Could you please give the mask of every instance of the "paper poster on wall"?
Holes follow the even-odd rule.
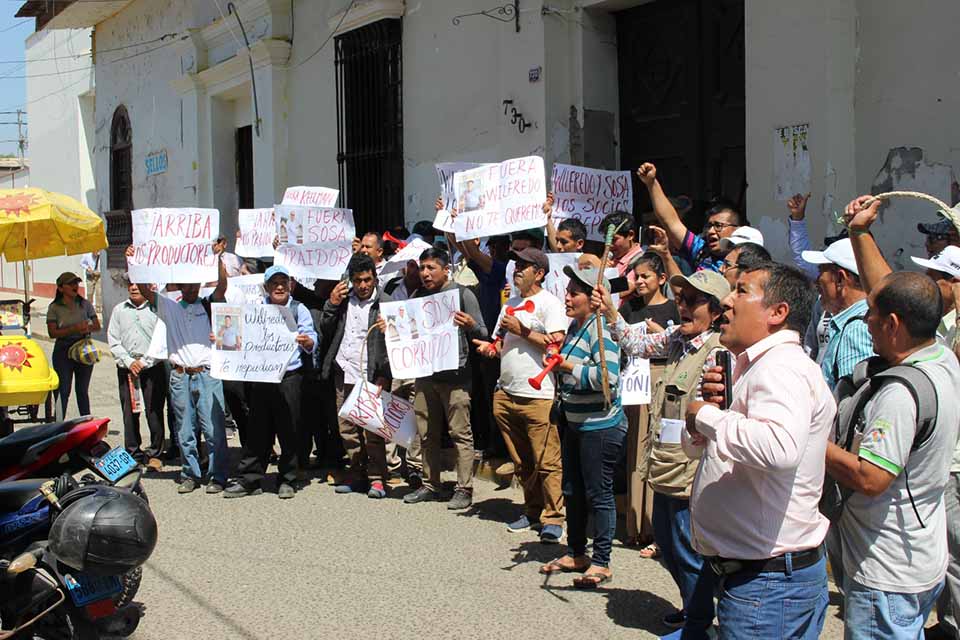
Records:
[[[214,341],[211,357],[211,377],[223,380],[229,380],[279,383],[286,371],[287,365],[299,348],[296,342],[296,323],[289,308],[276,305],[234,305],[214,302],[211,306],[211,318]]]
[[[454,176],[457,172],[461,172],[484,166],[480,163],[460,162],[436,163],[436,170],[440,186],[444,208],[438,211],[433,224],[434,228],[443,232],[455,232],[454,219],[452,212],[456,210],[456,194],[454,184]]]
[[[437,371],[456,370],[459,365],[459,337],[458,328],[454,323],[454,314],[460,310],[459,293],[455,290],[398,302],[381,302],[380,312],[386,323],[386,346],[393,375],[395,379],[428,377]]]
[[[296,187],[288,187],[285,191],[281,205],[296,205],[325,208],[335,208],[339,195],[339,190],[323,187],[315,187],[300,186]]]
[[[212,246],[219,233],[219,211],[215,209],[181,208],[134,209],[131,214],[132,226],[132,243],[135,249],[135,256],[127,258],[128,275],[132,282],[153,283],[202,283],[216,280],[218,276],[218,261]]]
[[[378,435],[388,442],[393,442],[405,448],[409,449],[416,434],[414,404],[383,390],[378,395],[376,386],[365,380],[355,386],[344,402],[338,415],[348,422]]]
[[[543,159],[536,156],[506,160],[498,164],[487,165],[454,174],[457,214],[454,223],[456,237],[461,240],[505,234],[519,230],[544,227],[547,220],[542,208],[546,198],[546,190]]]
[[[277,205],[275,209],[279,243],[275,253],[274,264],[286,267],[292,276],[298,279],[338,280],[345,270],[350,258],[353,254],[351,245],[355,234],[354,220],[352,210],[311,207],[296,205]]]
[[[629,171],[609,171],[556,163],[553,168],[551,189],[555,197],[553,212],[554,225],[558,226],[562,220],[573,218],[581,221],[586,227],[589,240],[605,241],[599,224],[605,216],[618,211],[633,212],[632,178]]]
[[[811,162],[808,143],[809,129],[809,124],[798,124],[774,129],[773,139],[774,181],[774,194],[775,200],[784,202],[796,194],[808,194],[811,189]]]
[[[257,258],[274,257],[273,242],[277,234],[277,229],[274,208],[265,208],[263,209],[240,209],[238,213],[238,231],[235,252],[238,256],[244,257]]]

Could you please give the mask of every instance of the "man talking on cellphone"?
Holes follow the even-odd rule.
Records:
[[[815,294],[805,275],[795,268],[773,263],[763,263],[742,273],[735,289],[725,300],[720,342],[736,357],[731,380],[724,380],[719,368],[704,374],[703,400],[688,404],[683,446],[688,456],[701,458],[691,495],[693,545],[717,575],[720,589],[717,610],[720,638],[774,638],[817,639],[821,634],[828,602],[826,563],[822,546],[830,522],[818,510],[823,483],[827,443],[837,406],[816,363],[804,356],[800,336],[807,326]],[[720,410],[725,384],[733,384],[730,408]]]

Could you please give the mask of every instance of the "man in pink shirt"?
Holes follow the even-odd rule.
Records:
[[[825,469],[825,452],[837,407],[816,363],[804,357],[800,336],[808,322],[815,295],[807,279],[798,269],[768,262],[741,274],[734,292],[726,300],[720,342],[735,355],[731,408],[721,411],[723,385],[716,371],[706,374],[703,389],[706,401],[689,404],[683,446],[689,456],[702,458],[691,495],[693,545],[719,577],[718,619],[721,638],[818,638],[823,627],[828,600],[826,565],[822,545],[830,522],[818,511]]]

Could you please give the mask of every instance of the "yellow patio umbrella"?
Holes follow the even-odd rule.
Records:
[[[103,219],[78,201],[70,197],[38,188],[18,189],[0,189],[0,252],[10,262],[23,261],[24,281],[24,301],[28,299],[27,260],[87,253],[100,251],[108,246]]]

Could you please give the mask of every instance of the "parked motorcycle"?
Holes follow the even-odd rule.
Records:
[[[90,640],[105,634],[127,636],[135,630],[142,615],[141,607],[131,603],[140,579],[141,566],[152,553],[157,537],[156,522],[145,500],[135,495],[140,473],[132,473],[112,487],[91,477],[77,481],[66,475],[54,481],[27,480],[0,484],[0,512],[9,511],[0,520],[0,640],[23,637],[49,639],[60,638]],[[47,540],[36,540],[44,524],[49,528]],[[16,544],[26,544],[25,550],[14,557],[11,553]],[[41,514],[47,517],[41,525]]]
[[[85,469],[90,469],[103,476],[107,466],[111,466],[111,480],[118,478],[133,459],[123,448],[111,450],[104,440],[107,434],[109,418],[82,417],[47,425],[39,425],[21,428],[12,434],[0,439],[0,481],[42,477],[47,478],[56,476],[64,472],[75,473]],[[112,454],[109,460],[102,461],[108,454]]]

